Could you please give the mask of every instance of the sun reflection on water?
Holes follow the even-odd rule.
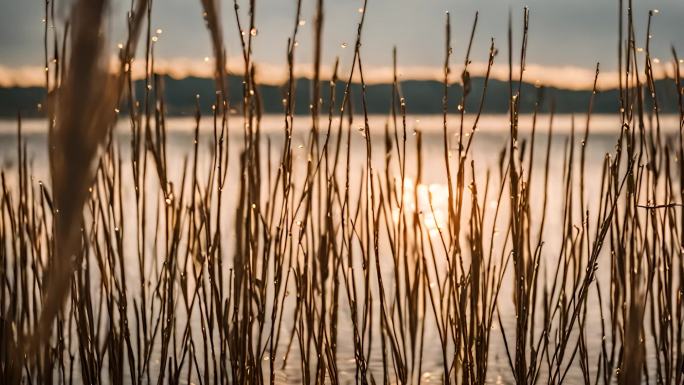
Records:
[[[397,191],[403,202],[403,209],[405,214],[412,214],[417,213],[421,221],[421,225],[427,230],[430,235],[436,235],[447,225],[448,195],[448,188],[446,184],[434,183],[427,184],[421,183],[417,183],[411,178],[404,178],[403,191]],[[395,223],[399,222],[401,211],[400,207],[395,207],[392,212]]]

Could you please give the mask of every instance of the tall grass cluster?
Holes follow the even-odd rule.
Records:
[[[593,97],[587,99],[587,112],[564,138],[563,151],[552,150],[553,121],[537,119],[545,95],[540,88],[531,129],[523,134],[518,123],[530,17],[527,9],[522,13],[520,46],[513,46],[513,17],[502,49],[491,42],[480,109],[464,111],[471,90],[470,55],[479,17],[475,16],[461,74],[454,76],[450,16],[446,14],[444,42],[444,89],[441,163],[424,164],[423,133],[410,130],[394,52],[394,82],[387,98],[388,112],[385,127],[371,127],[366,105],[362,42],[366,3],[360,10],[353,59],[343,74],[337,61],[330,80],[321,75],[325,1],[315,1],[310,117],[294,116],[295,73],[302,4],[298,0],[286,53],[288,80],[283,88],[282,132],[276,138],[261,133],[262,112],[252,51],[255,26],[255,0],[250,0],[246,19],[234,0],[235,31],[222,28],[218,1],[202,0],[204,19],[214,48],[216,89],[212,116],[201,116],[198,107],[189,155],[180,160],[168,151],[163,77],[155,72],[151,0],[134,0],[127,18],[128,41],[119,46],[120,67],[113,75],[108,65],[104,28],[108,3],[104,0],[76,0],[68,23],[56,26],[53,0],[45,2],[45,72],[50,182],[34,179],[19,115],[15,166],[3,171],[0,201],[0,379],[3,384],[246,384],[305,383],[416,384],[432,382],[471,384],[491,382],[494,345],[503,346],[504,381],[526,384],[575,382],[589,384],[684,384],[684,208],[684,93],[677,54],[672,50],[673,83],[680,108],[678,134],[663,133],[648,40],[641,55],[629,0],[619,0],[619,121],[614,130],[614,150],[603,157],[600,178],[585,177]],[[509,112],[507,140],[495,166],[481,170],[472,157],[491,69],[497,59],[509,66]],[[224,34],[237,33],[244,65],[243,89],[227,89]],[[444,169],[444,190],[419,191],[426,167]],[[146,68],[144,94],[136,94],[131,69],[136,51]],[[124,144],[113,129],[118,119],[129,122]],[[449,100],[448,88],[456,81],[464,88],[460,100]],[[206,152],[200,122],[211,122]],[[295,120],[308,120],[305,134],[295,132]],[[562,186],[549,186],[550,174],[561,175]],[[351,97],[362,99],[360,112],[352,109]],[[345,84],[342,100],[335,99],[337,84]],[[351,93],[354,78],[361,82],[360,94]],[[549,208],[550,199],[560,200],[560,212]],[[296,136],[304,134],[305,144],[297,149]],[[559,187],[561,195],[551,197],[550,187]],[[353,145],[361,133],[363,145]]]

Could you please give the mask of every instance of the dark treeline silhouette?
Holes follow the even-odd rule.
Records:
[[[215,80],[210,78],[190,77],[179,79],[164,75],[163,84],[167,113],[171,116],[192,116],[195,112],[196,95],[200,95],[200,106],[203,113],[210,113],[215,93]],[[586,111],[586,102],[592,90],[572,90],[553,87],[540,88],[530,83],[522,83],[520,107],[522,113],[532,113],[539,92],[543,92],[545,102],[539,111],[548,113],[551,101],[556,103],[556,111],[560,113],[581,113]],[[407,103],[407,114],[440,114],[443,83],[435,80],[407,80],[399,83]],[[0,117],[15,117],[19,110],[24,116],[40,116],[45,92],[43,87],[13,87],[0,89]],[[508,82],[490,79],[483,113],[502,114],[508,112]],[[367,84],[367,108],[369,113],[384,114],[389,111],[388,97],[392,91],[392,83]],[[265,114],[282,114],[285,85],[260,85],[258,91]],[[660,111],[665,114],[678,112],[674,82],[670,79],[656,81],[656,85]],[[619,109],[619,89],[601,90],[595,97],[594,113],[616,113]],[[309,114],[311,79],[301,78],[297,80],[294,112],[298,115]],[[472,111],[478,108],[485,78],[475,76],[472,80],[472,90],[470,98],[466,102],[466,110]],[[241,94],[243,77],[239,76],[228,76],[228,88],[234,96],[231,105],[239,110],[242,99]],[[455,102],[461,99],[462,85],[455,83],[449,87],[449,99]],[[336,99],[341,101],[344,91],[344,83],[338,80],[336,88]],[[324,108],[329,97],[329,87],[322,85],[321,90]],[[136,94],[144,94],[145,81],[139,80],[136,84]],[[355,112],[361,111],[362,107],[360,98],[352,99]],[[352,94],[359,95],[361,91],[359,83],[352,83]]]

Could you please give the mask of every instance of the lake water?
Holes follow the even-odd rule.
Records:
[[[434,237],[445,224],[446,190],[441,116],[412,116],[407,119],[407,191],[418,190],[418,202],[407,196],[407,207],[428,211],[431,196],[434,209],[423,218],[425,227]],[[562,223],[563,169],[565,148],[571,140],[579,150],[586,122],[586,115],[563,115],[554,117],[544,249],[546,258],[557,258]],[[585,171],[587,183],[585,194],[589,211],[597,207],[603,161],[607,153],[613,153],[621,126],[617,116],[596,115],[591,118]],[[497,171],[500,151],[508,145],[508,116],[482,116],[470,153],[475,165],[475,180],[482,191],[488,170],[494,187],[498,186]],[[172,118],[167,120],[168,139],[167,150],[171,181],[180,181],[184,159],[191,156],[194,143],[193,133],[195,122],[190,118]],[[33,181],[49,181],[45,121],[27,120],[22,126],[27,146]],[[440,383],[443,369],[438,335],[431,315],[427,314],[422,372],[423,383]],[[237,158],[242,141],[241,119],[237,116],[231,123],[228,191],[226,197],[225,219],[231,223],[238,189],[239,162]],[[341,337],[338,349],[338,371],[343,382],[354,382],[355,370],[354,352],[350,336],[352,331],[347,307],[341,308],[339,331]],[[513,382],[499,327],[495,321],[490,344],[488,379],[491,383]],[[0,162],[11,186],[16,167],[16,121],[0,121]],[[531,190],[533,196],[543,196],[544,159],[548,137],[549,115],[539,115],[537,123],[535,161],[530,171],[537,176]],[[273,171],[277,169],[283,140],[283,117],[265,116],[261,125],[264,147],[270,142]],[[358,128],[363,126],[363,120],[357,116],[352,124],[351,159],[352,181],[356,187],[362,177],[360,171],[365,164],[365,138]],[[373,148],[373,164],[379,174],[384,172],[384,127],[388,118],[384,116],[372,116],[370,120]],[[515,323],[510,277],[506,277],[498,299],[502,320],[510,344],[515,332]],[[293,144],[295,161],[301,171],[307,160],[307,132],[310,122],[309,117],[296,117]],[[591,360],[596,359],[601,345],[600,319],[595,312],[588,317],[586,329]],[[213,137],[211,120],[207,118],[201,122],[199,165],[206,165],[210,158]],[[277,379],[283,383],[301,382],[299,363],[296,358],[297,349],[293,347],[293,355],[285,369],[277,371]],[[421,185],[415,185],[415,133],[418,129],[423,135],[423,172]],[[116,129],[123,161],[130,160],[128,121],[123,120]],[[678,120],[674,115],[661,118],[661,129],[664,136],[678,134]],[[449,116],[449,148],[455,151],[458,140],[459,117]],[[381,357],[376,342],[370,364],[377,381],[381,381]],[[383,247],[381,254],[381,269],[390,282],[391,258],[387,249]],[[284,318],[279,352],[284,352],[291,328],[291,319]],[[521,141],[530,136],[532,119],[529,115],[521,116]],[[223,253],[230,256],[235,233],[224,229],[227,248]],[[582,382],[578,364],[568,374],[568,383]],[[133,191],[128,185],[123,195],[133,203],[124,209],[134,215]],[[609,261],[603,252],[598,274],[600,280]],[[542,199],[534,199],[533,216],[542,211]],[[126,274],[137,277],[137,263],[131,263]],[[589,298],[589,306],[598,306],[596,296],[593,292]],[[491,190],[487,204],[489,209],[496,206]],[[472,118],[467,118],[464,132],[470,132]],[[292,296],[286,300],[285,312],[292,308]],[[131,178],[128,166],[122,178]],[[328,121],[324,119],[321,125],[324,131]],[[505,209],[500,215],[505,218],[508,213]],[[133,226],[128,226],[127,231],[135,231]],[[127,238],[136,239],[132,232]],[[579,212],[574,220],[579,223]],[[266,161],[264,150],[264,171]],[[129,245],[133,251],[136,245]]]

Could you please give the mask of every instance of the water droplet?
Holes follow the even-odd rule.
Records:
[[[343,42],[341,45],[341,48],[347,48],[347,43]]]
[[[257,36],[258,32],[259,31],[255,28],[252,28],[250,31],[250,35],[254,37],[255,36]]]

